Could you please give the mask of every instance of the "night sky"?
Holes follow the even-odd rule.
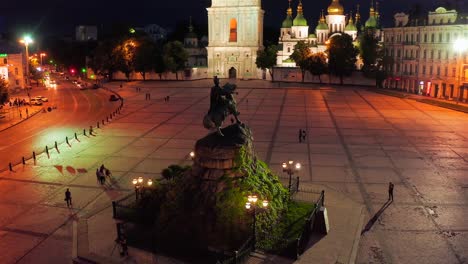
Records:
[[[157,24],[170,28],[174,27],[178,22],[185,20],[191,15],[197,24],[206,24],[207,18],[205,8],[210,4],[210,0],[141,0],[121,1],[99,0],[59,0],[47,1],[29,0],[13,1],[4,1],[0,7],[0,30],[13,32],[26,30],[41,34],[72,34],[74,26],[80,24],[92,24],[96,25],[107,24],[111,22],[121,22],[139,26],[147,24]],[[395,12],[408,10],[413,4],[420,3],[426,11],[444,1],[436,0],[380,0],[381,14],[384,26],[392,24],[392,18]],[[287,7],[287,0],[263,0],[263,7],[266,12],[265,17],[265,26],[279,29]],[[326,9],[332,0],[303,0],[305,16],[309,21],[309,25],[315,26],[321,9]],[[350,0],[340,0],[345,8],[345,12],[354,11],[357,3],[361,4],[361,14],[364,20],[368,17],[370,1]],[[298,0],[293,0],[294,11]],[[467,0],[457,0],[466,5]]]

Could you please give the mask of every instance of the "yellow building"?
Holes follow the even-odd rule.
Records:
[[[9,87],[12,90],[20,88],[25,88],[25,78],[24,74],[25,70],[25,65],[22,53],[3,53],[0,49],[0,78],[4,78],[8,81]]]
[[[386,82],[386,87],[404,90],[408,92],[452,100],[468,101],[468,56],[466,47],[468,42],[468,19],[460,14],[455,10],[448,10],[440,6],[434,12],[429,12],[426,18],[417,20],[404,13],[394,14],[395,26],[391,28],[384,28],[385,56],[389,59],[385,69],[390,75]],[[456,43],[463,43],[457,46]]]

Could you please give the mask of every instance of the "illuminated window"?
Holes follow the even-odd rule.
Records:
[[[237,20],[233,18],[233,19],[230,20],[230,29],[229,42],[237,42]]]

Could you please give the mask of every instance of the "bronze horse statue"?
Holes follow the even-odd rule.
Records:
[[[233,96],[234,92],[235,94],[236,85],[227,83],[222,87],[219,86],[219,79],[215,75],[214,80],[215,86],[211,88],[210,97],[210,108],[208,112],[205,116],[203,122],[205,129],[212,129],[216,128],[219,135],[224,136],[220,129],[224,121],[228,115],[232,114],[234,117],[237,123],[241,123],[238,118],[239,112],[237,111],[236,102]]]

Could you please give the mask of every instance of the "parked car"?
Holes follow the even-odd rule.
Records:
[[[35,98],[43,102],[48,102],[49,101],[47,97],[40,96],[36,96]]]
[[[44,103],[39,99],[35,98],[31,98],[30,102],[28,103],[31,105],[41,105]]]
[[[109,101],[118,101],[119,99],[116,95],[112,94],[113,95],[110,95]]]

